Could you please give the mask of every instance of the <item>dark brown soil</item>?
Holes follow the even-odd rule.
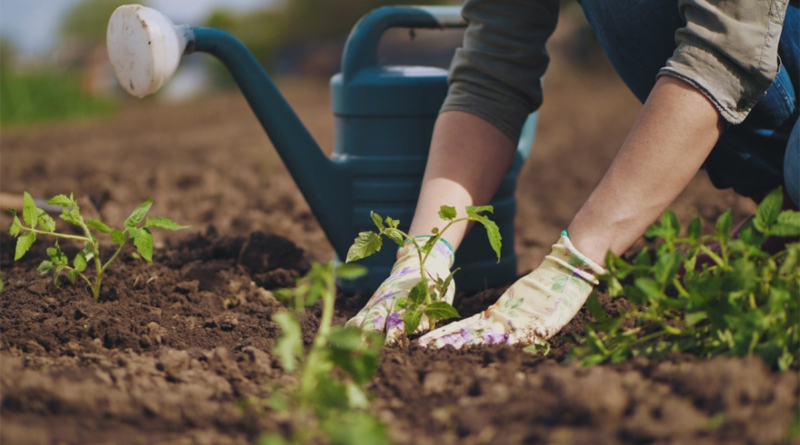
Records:
[[[0,263],[7,287],[0,297],[0,441],[4,444],[251,444],[263,433],[279,429],[279,419],[240,404],[290,380],[271,353],[278,330],[270,316],[281,307],[269,291],[290,284],[315,261],[331,259],[332,252],[314,218],[240,95],[222,95],[187,104],[134,103],[109,121],[3,130],[0,187],[5,193],[28,191],[38,197],[73,191],[110,223],[118,226],[134,206],[151,196],[156,200],[152,213],[193,226],[184,233],[157,232],[155,261],[149,265],[126,252],[107,274],[100,301],[94,301],[83,287],[39,276],[35,270],[49,241],[40,241],[22,261],[13,262],[13,238],[0,236]],[[396,444],[783,444],[798,402],[799,387],[796,372],[772,372],[759,359],[678,357],[658,362],[636,361],[587,369],[564,361],[572,338],[583,334],[583,312],[553,342],[553,351],[544,358],[510,347],[487,347],[463,351],[387,348],[373,386],[376,414],[389,425]],[[533,267],[599,180],[640,106],[611,73],[574,74],[555,59],[546,87],[537,140],[518,189],[517,247],[521,274]],[[333,138],[333,121],[324,82],[294,81],[280,86],[316,138],[329,151]],[[708,220],[732,206],[737,220],[753,210],[753,204],[726,191],[715,191],[701,172],[673,207],[684,222],[698,214]],[[459,297],[456,304],[463,316],[478,312],[500,296],[502,288]],[[336,322],[341,323],[357,311],[367,296],[338,296]],[[312,308],[302,322],[307,342],[317,327],[319,308]],[[0,224],[5,229],[10,220],[3,214]]]

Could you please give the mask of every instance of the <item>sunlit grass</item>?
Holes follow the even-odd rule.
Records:
[[[78,80],[75,76],[63,71],[42,71],[21,73],[3,69],[0,73],[0,125],[36,123],[111,115],[116,111],[117,107],[114,99],[93,97],[81,90]]]

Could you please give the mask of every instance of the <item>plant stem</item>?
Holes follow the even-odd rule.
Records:
[[[325,291],[322,296],[323,304],[322,314],[318,330],[304,366],[300,386],[300,400],[301,406],[305,408],[307,399],[309,394],[316,390],[317,379],[315,373],[318,372],[321,355],[327,345],[327,338],[331,327],[334,309],[336,285],[334,275],[330,265],[326,265],[327,271],[324,275],[325,285]]]
[[[36,229],[28,228],[29,227],[20,226],[20,229],[37,234],[52,236],[61,238],[77,240],[84,241],[88,241],[90,240],[82,236],[74,235],[67,235],[54,232],[41,231]]]
[[[698,247],[702,252],[706,254],[718,265],[724,269],[726,269],[726,265],[725,261],[712,251],[706,246],[702,245]]]
[[[89,229],[84,222],[82,216],[79,220],[81,226],[88,239],[87,241],[91,247],[93,253],[96,271],[96,278],[95,285],[92,289],[93,296],[95,300],[98,300],[102,282],[102,277],[104,270],[100,258],[99,245],[95,242]]]

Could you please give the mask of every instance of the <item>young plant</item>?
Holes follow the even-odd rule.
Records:
[[[501,256],[501,237],[498,226],[481,212],[493,212],[493,206],[470,206],[466,208],[467,216],[458,218],[456,208],[449,206],[440,206],[439,216],[446,224],[441,230],[435,226],[432,230],[433,236],[429,237],[426,242],[421,244],[416,238],[398,229],[399,221],[387,216],[384,220],[379,214],[371,212],[371,217],[379,232],[361,232],[348,251],[346,263],[359,260],[377,253],[382,248],[382,240],[381,236],[385,236],[401,246],[408,242],[413,244],[419,258],[420,268],[420,282],[409,291],[408,297],[397,299],[396,308],[405,309],[404,324],[408,336],[415,332],[421,321],[423,314],[427,316],[432,327],[439,320],[459,317],[457,310],[450,304],[442,300],[458,268],[454,270],[445,278],[437,277],[435,281],[426,274],[425,264],[434,246],[446,231],[455,224],[466,221],[474,221],[483,225],[486,229],[489,241],[499,260]]]
[[[714,235],[701,236],[701,222],[699,217],[690,223],[686,237],[679,237],[680,228],[675,214],[669,210],[646,233],[663,240],[654,253],[644,249],[630,262],[610,254],[607,259],[609,274],[602,277],[612,298],[625,297],[630,303],[614,316],[607,313],[594,294],[586,306],[597,322],[588,325],[586,343],[572,351],[586,366],[609,361],[618,362],[634,356],[659,357],[672,352],[688,352],[705,358],[723,354],[739,356],[754,354],[762,357],[769,365],[784,370],[797,365],[800,357],[800,263],[800,243],[788,243],[785,249],[775,254],[766,253],[762,248],[768,235],[794,237],[800,236],[800,211],[781,211],[782,192],[778,189],[769,195],[760,205],[753,220],[744,226],[735,240],[731,235],[732,215],[729,210],[719,216]],[[719,243],[718,252],[709,247],[712,243]]]
[[[290,389],[279,388],[267,403],[274,409],[287,415],[291,426],[290,438],[274,434],[263,437],[260,445],[276,445],[322,443],[349,445],[386,443],[386,433],[380,422],[368,413],[369,397],[366,388],[378,366],[383,340],[379,335],[363,332],[359,328],[332,326],[336,286],[335,275],[345,279],[353,279],[365,274],[365,268],[355,265],[313,264],[309,273],[299,281],[296,288],[278,291],[277,296],[293,306],[292,310],[276,313],[272,318],[282,329],[274,350],[286,371],[295,373],[297,384]],[[305,309],[322,299],[322,313],[318,330],[308,351],[304,351],[301,327],[297,319]]]
[[[189,227],[178,224],[167,218],[155,217],[144,219],[152,204],[152,198],[142,204],[126,219],[122,230],[112,229],[104,223],[95,219],[86,219],[81,215],[79,205],[73,196],[58,195],[47,201],[48,204],[62,207],[61,219],[82,229],[83,235],[75,235],[56,232],[56,222],[43,210],[38,208],[30,194],[24,192],[22,223],[12,208],[11,212],[13,220],[8,233],[17,238],[15,261],[23,257],[40,235],[83,242],[84,246],[71,261],[61,249],[57,240],[54,246],[47,249],[48,260],[44,260],[37,269],[43,275],[52,274],[56,285],[61,272],[66,272],[68,280],[73,284],[80,278],[88,285],[95,300],[99,298],[103,275],[107,268],[120,254],[127,243],[132,240],[140,255],[148,262],[152,262],[153,238],[149,228],[159,228],[169,230],[179,230]],[[113,243],[118,246],[114,254],[105,262],[100,259],[100,244],[94,232],[109,234]],[[90,262],[94,262],[95,270],[94,283],[87,275]]]

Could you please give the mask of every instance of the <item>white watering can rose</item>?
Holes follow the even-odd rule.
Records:
[[[116,9],[110,19],[107,31],[107,47],[110,61],[120,84],[131,94],[140,98],[155,92],[172,77],[176,70],[186,46],[191,39],[192,30],[187,25],[175,26],[171,20],[156,10],[138,5],[123,5]]]

